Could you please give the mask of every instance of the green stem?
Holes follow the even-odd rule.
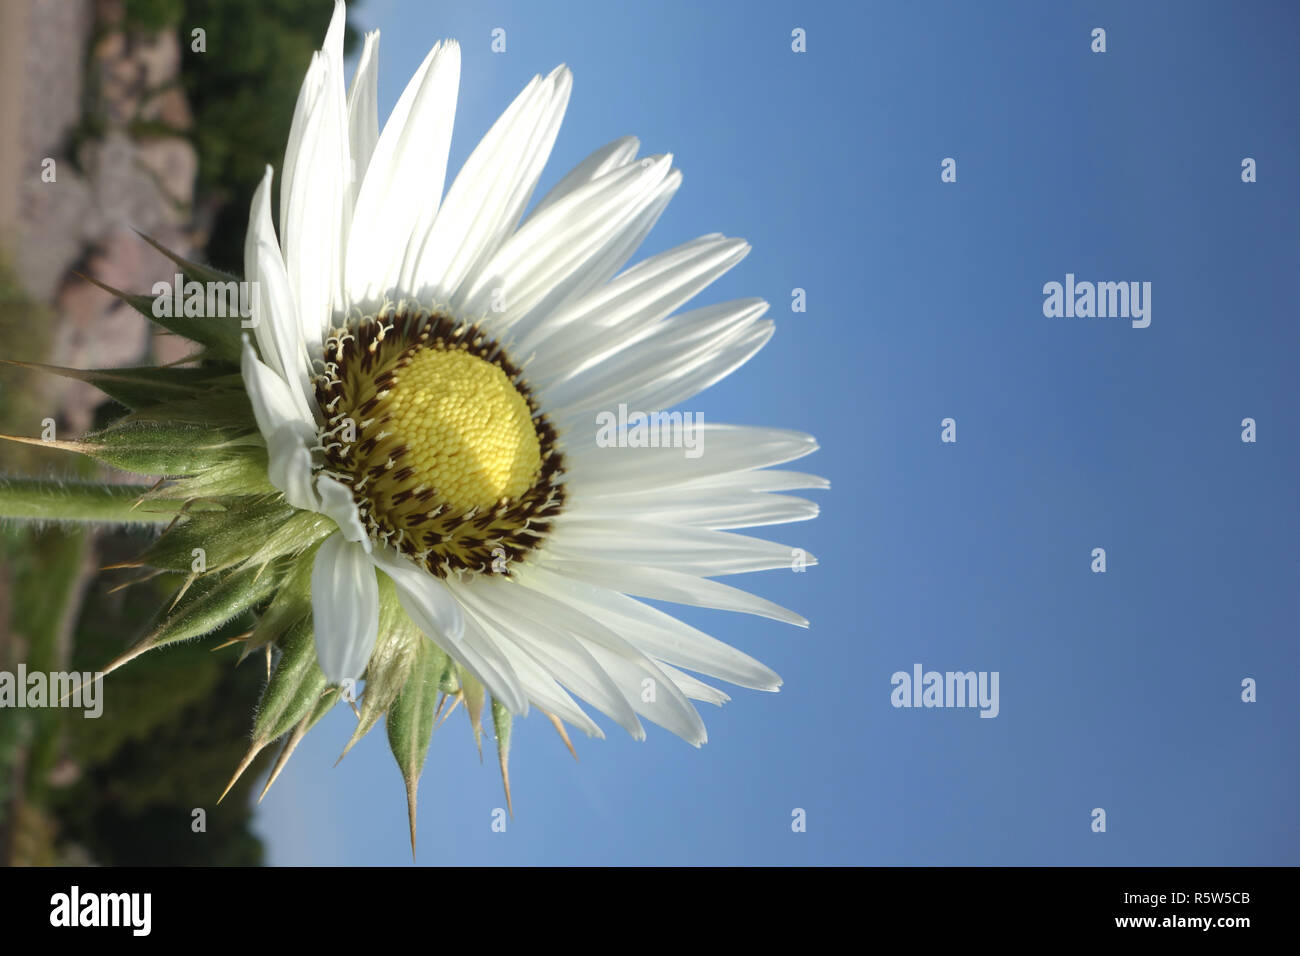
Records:
[[[184,506],[184,501],[159,499],[141,502],[142,496],[149,490],[149,486],[104,484],[22,478],[0,478],[0,518],[28,520],[118,523],[169,523]]]

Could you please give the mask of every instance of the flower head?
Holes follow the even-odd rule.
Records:
[[[728,696],[689,672],[760,690],[777,690],[781,680],[767,666],[642,601],[646,599],[738,611],[806,626],[804,618],[714,578],[813,562],[805,553],[733,530],[812,518],[817,506],[786,491],[827,486],[816,476],[772,468],[816,450],[810,436],[781,430],[709,423],[669,410],[735,370],[767,342],[773,331],[763,300],[749,299],[678,310],[749,251],[746,242],[712,233],[626,266],[682,182],[670,155],[639,158],[636,139],[622,138],[595,151],[526,211],[560,127],[573,81],[567,67],[533,79],[501,115],[443,193],[461,61],[455,42],[435,44],[379,131],[376,95],[378,34],[369,34],[349,89],[343,76],[344,5],[338,1],[322,50],[313,57],[297,102],[281,177],[278,235],[271,219],[272,168],[254,195],[245,247],[245,272],[253,284],[252,335],[178,317],[159,321],[206,346],[196,369],[138,370],[130,420],[90,438],[78,449],[170,481],[147,494],[143,508],[180,503],[181,513],[141,562],[189,574],[180,599],[150,637],[116,663],[163,643],[200,634],[248,608],[262,612],[244,648],[278,652],[245,765],[272,740],[288,735],[277,769],[324,710],[365,682],[354,742],[384,716],[412,802],[433,723],[448,699],[465,707],[477,736],[490,705],[504,773],[511,718],[537,707],[555,723],[603,737],[581,699],[640,739],[645,718],[699,746],[707,734],[691,700],[722,704]]]

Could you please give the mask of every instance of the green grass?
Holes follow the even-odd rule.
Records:
[[[0,530],[0,586],[10,613],[10,625],[0,639],[0,669],[13,670],[18,661],[25,661],[30,670],[50,671],[64,669],[72,621],[66,618],[73,608],[86,554],[87,534],[84,528],[40,531],[28,523],[9,523]],[[49,774],[60,754],[62,712],[48,708],[16,711],[0,723],[0,827],[15,796],[38,807],[43,800]],[[49,349],[49,311],[29,301],[6,264],[0,263],[0,334],[4,341],[25,343],[25,357],[44,359]],[[24,435],[47,414],[34,372],[8,367],[0,380],[0,432]],[[6,468],[45,472],[60,463],[66,474],[86,474],[87,465],[51,449],[5,443]]]

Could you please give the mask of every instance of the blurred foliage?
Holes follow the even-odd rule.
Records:
[[[232,273],[243,274],[243,243],[251,197],[268,163],[277,169],[276,186],[300,85],[313,52],[320,47],[330,20],[333,5],[325,0],[185,0],[182,27],[182,82],[195,118],[193,137],[200,156],[198,189],[199,198],[219,204],[207,249],[210,263]],[[192,52],[187,36],[195,26],[206,30],[206,53]],[[349,25],[344,38],[345,52],[351,52],[358,40],[358,32]],[[155,6],[164,0],[138,0]]]
[[[75,609],[84,569],[88,536],[84,528],[45,531],[30,524],[13,522],[0,527],[0,601],[5,627],[0,632],[0,670],[13,671],[20,660],[31,670],[46,672],[58,668],[71,631],[70,609]],[[53,708],[6,711],[0,721],[0,858],[20,850],[44,859],[54,826],[40,811],[48,778],[60,757],[62,713]],[[0,334],[7,341],[21,341],[38,355],[48,353],[52,325],[50,311],[27,299],[6,263],[0,262]],[[9,367],[0,381],[0,433],[25,435],[38,432],[48,409],[44,377],[31,370]],[[6,471],[84,474],[93,465],[50,449],[6,443],[4,465]],[[28,837],[22,848],[16,846],[20,832]]]
[[[8,623],[18,621],[12,601],[23,577],[14,566],[14,560],[24,552],[35,532],[23,525],[9,524],[0,528],[0,618],[7,626],[0,630],[0,670],[8,670],[28,655],[29,639],[17,633]],[[24,712],[0,717],[0,858],[14,828],[10,808],[17,793],[16,778],[26,775],[26,756],[34,731],[32,722]],[[7,262],[0,262],[0,335],[7,341],[32,341],[38,355],[48,351],[49,325],[48,310],[37,309],[15,281]],[[32,383],[36,375],[25,370],[10,368],[0,380],[0,433],[21,434],[24,428],[41,419]],[[41,449],[23,445],[11,445],[5,448],[5,469],[31,473],[41,467],[38,458]]]
[[[124,19],[127,27],[147,32],[154,32],[175,26],[179,23],[185,11],[185,0],[126,0],[124,7]]]
[[[86,551],[88,533],[83,527],[40,534],[30,527],[8,530],[4,537],[7,576],[12,587],[11,614],[16,625],[9,634],[28,670],[46,673],[62,668],[61,646],[70,636],[68,608],[75,607]],[[14,722],[27,725],[18,734],[28,744],[26,764],[27,783],[26,798],[38,803],[43,799],[49,775],[60,755],[60,728],[63,714],[56,707],[17,710]]]
[[[102,711],[97,719],[74,707],[16,711],[3,722],[2,740],[27,754],[21,768],[25,779],[11,861],[22,864],[89,862],[117,865],[256,865],[262,862],[262,844],[250,828],[253,812],[250,789],[274,749],[267,750],[223,803],[215,800],[248,746],[248,724],[266,678],[260,657],[235,667],[239,648],[213,649],[252,622],[246,620],[204,639],[146,655],[105,677],[97,690]],[[135,641],[175,593],[176,576],[163,576],[120,588],[136,571],[116,571],[93,580],[74,626],[70,660],[58,661],[54,645],[63,609],[75,602],[60,599],[55,584],[71,587],[82,558],[82,532],[72,535],[55,531],[20,541],[12,531],[3,537],[13,592],[13,617],[33,637],[23,656],[29,670],[95,672]],[[145,533],[123,533],[98,537],[99,561],[130,561],[149,540]],[[205,811],[204,830],[193,831],[194,810]]]
[[[51,310],[31,300],[15,278],[8,262],[0,259],[0,342],[22,342],[24,359],[48,355],[54,322]],[[50,377],[38,371],[7,365],[0,372],[0,432],[7,434],[30,435],[39,433],[41,420],[48,414],[50,403],[46,397]],[[52,467],[67,466],[67,455],[30,445],[9,444],[4,448],[3,471],[33,474]]]
[[[80,763],[79,779],[55,793],[51,801],[65,837],[86,848],[93,859],[124,865],[256,865],[262,862],[262,844],[249,828],[253,813],[250,789],[270,755],[266,754],[219,806],[215,801],[247,748],[249,722],[266,678],[262,658],[256,657],[235,668],[239,647],[213,650],[241,629],[233,626],[207,638],[147,654],[105,677],[101,687],[102,715],[89,719],[79,711],[65,711],[68,746]],[[117,589],[134,571],[99,577],[84,601],[70,670],[94,671],[122,651],[124,634],[134,639],[172,598],[179,579],[168,575]],[[120,534],[100,542],[104,561],[130,560],[145,541]],[[206,830],[194,832],[194,810],[203,810]]]
[[[104,711],[98,719],[67,707],[0,713],[0,863],[147,865],[258,865],[264,856],[261,841],[252,831],[252,787],[277,749],[267,747],[219,806],[215,799],[248,747],[249,724],[266,677],[261,657],[234,668],[238,647],[213,652],[236,628],[141,657],[105,678],[100,693]],[[181,81],[195,120],[190,135],[200,156],[195,206],[215,211],[205,257],[217,267],[242,275],[242,247],[251,197],[268,163],[279,170],[300,84],[313,52],[321,45],[333,8],[329,0],[124,0],[124,26],[135,31],[179,30],[183,53]],[[114,591],[131,572],[94,576],[81,600],[88,549],[100,565],[131,559],[148,543],[144,533],[96,533],[11,524],[0,528],[0,621],[14,625],[0,630],[0,670],[25,660],[30,670],[97,671],[137,640],[180,582],[165,575]],[[0,337],[25,341],[24,358],[49,355],[51,312],[28,300],[0,262]],[[10,367],[0,377],[0,432],[33,435],[49,405],[42,375]],[[4,472],[71,474],[87,463],[40,447],[6,445]],[[92,89],[87,88],[87,114],[72,134],[72,142],[103,134]],[[205,30],[205,52],[191,50],[191,29]],[[101,424],[124,410],[107,401],[97,414]],[[194,832],[194,811],[206,812],[206,831]],[[351,52],[359,36],[349,26],[344,47]]]

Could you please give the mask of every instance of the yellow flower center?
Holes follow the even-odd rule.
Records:
[[[490,508],[503,499],[518,499],[533,485],[541,466],[539,442],[528,404],[501,368],[466,352],[424,348],[417,351],[398,376],[397,383],[381,401],[374,414],[389,418],[385,427],[409,450],[404,463],[415,470],[412,481],[436,488],[439,501],[455,509]]]
[[[480,573],[506,575],[542,542],[564,505],[563,462],[554,428],[532,398],[520,367],[511,362],[503,347],[476,327],[442,312],[390,305],[377,315],[365,316],[333,331],[325,344],[321,373],[313,380],[324,423],[320,430],[320,468],[350,488],[362,523],[373,541],[396,548],[439,577]]]

